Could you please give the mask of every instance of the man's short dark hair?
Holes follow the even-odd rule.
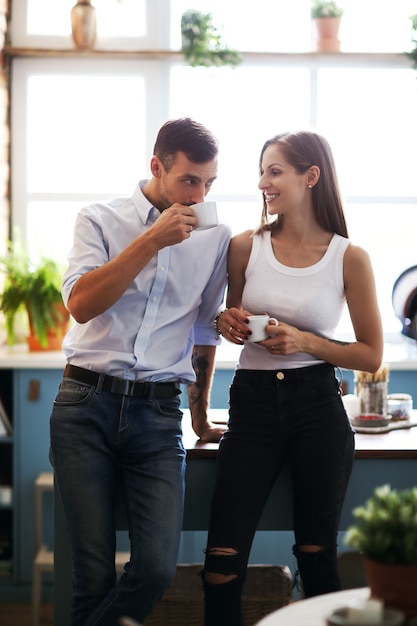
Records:
[[[194,163],[204,163],[213,160],[218,155],[218,142],[215,136],[200,123],[193,120],[187,117],[168,121],[159,129],[154,148],[154,153],[160,160],[165,170],[169,171],[175,161],[176,153],[179,151],[183,152],[190,161]]]

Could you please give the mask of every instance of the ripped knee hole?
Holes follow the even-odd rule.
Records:
[[[307,545],[298,545],[298,550],[299,552],[310,553],[314,553],[321,552],[325,550],[324,546],[305,544]]]
[[[236,555],[238,554],[236,550],[232,548],[221,548],[217,547],[215,548],[211,548],[207,550],[207,554],[210,555],[217,556],[232,555]]]
[[[204,573],[204,579],[207,584],[217,585],[221,584],[225,584],[237,578],[237,574],[225,574],[206,570]],[[217,547],[215,548],[211,548],[207,550],[207,555],[216,557],[231,556],[235,556],[239,553],[235,549],[231,548],[221,548]]]
[[[205,571],[204,576],[204,581],[208,584],[215,585],[219,585],[228,583],[237,578],[237,574],[233,574],[227,575],[213,572]]]

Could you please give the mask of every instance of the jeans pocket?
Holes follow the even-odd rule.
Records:
[[[95,391],[95,387],[83,384],[75,381],[63,380],[60,385],[54,401],[54,406],[65,406],[81,404],[86,404],[93,395]]]
[[[153,398],[154,407],[155,411],[158,411],[162,417],[167,417],[179,420],[180,421],[182,420],[183,412],[179,409],[180,405],[180,399],[177,397],[173,398],[165,399],[158,398],[158,399]]]

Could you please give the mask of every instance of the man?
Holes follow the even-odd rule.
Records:
[[[218,146],[215,137],[203,126],[187,117],[165,123],[158,134],[150,164],[151,178],[139,182],[132,198],[121,198],[83,208],[76,219],[74,243],[63,280],[63,298],[76,323],[63,341],[67,363],[51,416],[51,458],[62,503],[71,550],[73,572],[72,626],[115,626],[122,615],[143,622],[174,577],[183,517],[185,454],[181,435],[180,384],[187,385],[194,432],[205,441],[218,441],[224,431],[208,421],[207,414],[217,338],[212,322],[223,300],[230,229],[222,224],[209,230],[193,231],[198,223],[191,205],[203,201],[216,178]],[[115,541],[114,510],[118,490],[123,494],[129,527],[131,559],[117,584],[114,566]]]

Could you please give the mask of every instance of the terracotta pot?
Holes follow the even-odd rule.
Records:
[[[339,17],[325,17],[321,18],[314,18],[312,21],[312,44],[313,50],[320,51],[340,51],[340,42],[338,38],[340,28],[341,18]]]
[[[371,592],[371,596],[383,600],[386,607],[400,610],[404,612],[408,618],[417,617],[417,566],[412,566],[390,565],[365,558],[364,561],[366,574]]]
[[[77,3],[71,8],[71,18],[72,34],[74,42],[77,48],[84,49],[92,49],[95,43],[97,27],[96,20],[96,10],[91,4],[90,0],[77,0]]]
[[[60,316],[60,320],[56,327],[47,331],[47,345],[43,347],[38,338],[33,335],[33,327],[29,318],[29,323],[30,333],[27,339],[28,346],[30,351],[46,351],[61,350],[63,339],[68,329],[70,318],[69,313],[63,304],[59,304],[57,307]]]

